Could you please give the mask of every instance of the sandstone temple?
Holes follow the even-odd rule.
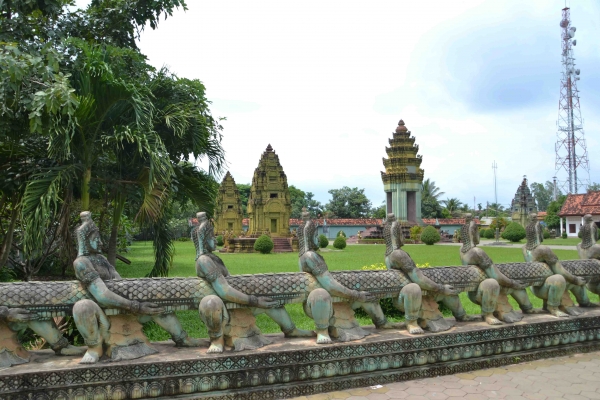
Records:
[[[392,139],[389,139],[390,147],[386,147],[387,158],[383,158],[385,172],[381,172],[382,179],[386,196],[386,207],[387,213],[394,213],[398,219],[410,221],[415,223],[422,224],[421,215],[421,200],[424,170],[420,168],[423,156],[417,154],[420,147],[415,144],[415,138],[411,136],[411,132],[406,127],[404,121],[400,120]]]
[[[217,196],[215,212],[216,219],[215,224],[216,232],[220,233],[224,231],[232,232],[236,235],[239,235],[242,231],[242,222],[243,218],[242,207],[239,191],[233,178],[229,171],[228,171],[222,181]]]
[[[531,213],[537,212],[537,208],[535,199],[528,186],[528,181],[525,175],[517,190],[511,204],[512,221],[519,222],[524,228],[527,224],[527,216]]]
[[[287,181],[287,177],[280,163],[278,156],[269,144],[263,153],[257,167],[254,172],[247,209],[249,220],[249,236],[259,236],[264,233],[268,233],[272,237],[290,237],[289,221],[291,213],[291,201]]]

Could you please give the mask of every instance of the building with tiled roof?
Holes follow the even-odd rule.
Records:
[[[600,225],[600,191],[596,191],[584,194],[568,194],[566,199],[558,215],[561,219],[561,235],[563,230],[563,217],[565,220],[565,227],[568,237],[577,237],[580,228],[583,223],[583,216],[587,214],[591,214],[596,224]]]

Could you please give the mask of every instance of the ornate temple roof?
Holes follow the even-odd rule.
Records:
[[[389,140],[390,147],[386,147],[386,152],[389,158],[383,158],[383,163],[385,168],[385,172],[381,172],[382,179],[384,183],[404,183],[408,182],[419,183],[423,181],[424,170],[420,168],[422,161],[422,156],[417,154],[419,150],[419,146],[415,144],[415,138],[410,136],[411,132],[407,128],[402,118],[393,134],[393,138]]]
[[[519,212],[524,205],[526,213],[535,212],[537,211],[537,207],[534,196],[532,194],[528,186],[528,181],[525,175],[523,180],[516,192],[515,196],[512,201],[511,206],[512,212]]]

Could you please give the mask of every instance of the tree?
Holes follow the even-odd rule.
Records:
[[[421,206],[421,210],[422,218],[440,218],[443,216],[442,212],[442,208],[439,203],[435,198],[430,196],[422,200]]]
[[[502,211],[504,211],[504,207],[501,204],[497,203],[492,203],[488,205],[487,209],[487,213],[491,216],[503,216],[506,214]]]
[[[600,183],[599,183],[594,182],[587,186],[587,192],[600,191]]]
[[[301,218],[302,209],[307,206],[306,196],[305,192],[297,188],[293,185],[290,185],[289,188],[290,197],[292,210],[291,214],[291,218]]]
[[[375,208],[375,206],[371,211],[371,216],[374,218],[382,219],[386,218],[386,203],[384,200],[380,206]]]
[[[248,199],[250,195],[251,185],[252,184],[236,184],[236,186],[238,190],[240,195],[240,199],[242,206],[243,217],[247,217],[248,216],[247,209]]]
[[[352,188],[345,186],[340,189],[332,189],[327,192],[332,195],[332,198],[326,206],[326,209],[339,218],[367,218],[371,209],[371,203],[364,193],[364,189]]]
[[[547,214],[544,221],[549,229],[553,229],[560,230],[560,218],[558,215],[566,199],[566,195],[559,195],[556,201],[550,202],[547,208]]]
[[[422,184],[422,197],[423,199],[430,198],[430,197],[435,199],[438,200],[441,195],[445,194],[445,192],[441,192],[440,190],[441,189],[436,186],[435,181],[431,181],[428,177],[428,179],[424,180]]]
[[[537,203],[537,207],[539,211],[546,211],[550,202],[552,201],[554,194],[554,184],[550,181],[546,181],[545,184],[537,183],[533,182],[530,186],[532,193],[534,196]],[[557,187],[557,195],[561,195],[563,193]]]
[[[311,215],[316,216],[325,214],[324,213],[324,208],[320,202],[318,201],[313,199],[314,195],[312,192],[306,192],[306,193],[305,197],[307,210],[310,214]]]
[[[456,198],[448,198],[445,200],[441,201],[441,202],[451,215],[452,214],[459,210],[463,203],[458,199]]]

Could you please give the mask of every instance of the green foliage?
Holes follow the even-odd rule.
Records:
[[[549,205],[552,200],[554,193],[554,184],[550,181],[546,181],[545,184],[537,183],[534,182],[530,185],[531,191],[535,198],[537,205],[539,211],[546,211]],[[557,187],[557,195],[562,195],[561,191]]]
[[[305,192],[299,189],[292,185],[289,186],[290,196],[292,207],[291,218],[301,218],[302,209],[306,208],[309,213],[314,216],[318,216],[323,214],[323,208],[320,202],[313,199],[314,195],[312,192]]]
[[[417,225],[416,225],[410,228],[410,239],[414,241],[415,242],[419,240],[420,240],[420,236],[422,232],[423,228],[421,226]]]
[[[588,184],[587,191],[589,193],[595,191],[600,191],[600,183],[592,182],[589,186]]]
[[[176,239],[179,242],[186,242],[191,240],[191,238],[187,236],[182,236]]]
[[[494,239],[495,237],[495,230],[490,228],[484,230],[485,232],[484,238],[485,237],[487,239]]]
[[[343,230],[341,230],[336,234],[336,238],[338,236],[343,236],[345,239],[347,236]]]
[[[455,198],[449,198],[441,201],[445,208],[450,214],[451,215],[455,215],[456,212],[460,209],[463,204],[459,199]]]
[[[242,204],[242,208],[243,216],[246,217],[248,216],[247,209],[248,200],[250,195],[251,185],[252,184],[236,184],[236,186],[239,192],[241,204]]]
[[[560,229],[560,218],[558,215],[563,204],[566,199],[566,195],[562,195],[557,197],[557,201],[550,202],[547,208],[547,214],[544,221],[549,229],[556,229],[558,232]]]
[[[580,240],[582,237],[582,232],[581,228],[578,232],[578,235],[577,235]]]
[[[561,236],[563,240],[564,239],[567,239],[568,236],[566,231],[563,231]]]
[[[271,238],[267,235],[262,235],[255,241],[254,248],[255,250],[263,254],[266,254],[270,253],[274,246],[274,244]]]
[[[445,217],[441,206],[436,198],[429,196],[431,197],[426,197],[422,199],[421,206],[421,212],[423,218],[440,218]],[[448,216],[451,214],[446,210]]]
[[[551,235],[549,230],[548,229],[544,229],[543,232],[543,238],[545,239],[549,239]]]
[[[510,222],[502,233],[501,237],[512,242],[518,242],[526,237],[526,233],[525,228],[516,222]]]
[[[346,243],[346,238],[341,236],[338,236],[334,241],[333,246],[334,248],[342,250],[342,249],[346,248],[347,244]]]
[[[326,206],[326,210],[334,214],[338,218],[364,218],[368,217],[371,209],[371,203],[364,193],[364,189],[352,188],[345,186],[340,189],[333,189],[327,192],[333,196]]]
[[[427,245],[432,245],[435,243],[439,242],[441,239],[439,232],[432,226],[428,226],[426,227],[425,227],[421,234],[421,241]]]
[[[218,235],[216,238],[216,242],[217,246],[223,246],[224,244],[224,240],[222,235]]]
[[[378,207],[372,209],[371,212],[371,217],[374,218],[382,219],[386,218],[386,204],[384,201],[383,204]]]
[[[318,237],[318,241],[320,249],[321,248],[325,248],[328,246],[329,242],[328,238],[323,234],[320,234]]]
[[[499,217],[494,219],[490,225],[489,229],[490,229],[495,233],[496,228],[498,227],[501,231],[506,228],[509,223],[509,221],[502,217]]]

